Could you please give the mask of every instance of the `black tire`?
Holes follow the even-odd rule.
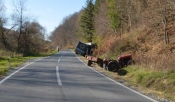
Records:
[[[134,60],[130,60],[129,62],[128,60],[127,66],[130,65],[135,65],[135,61]]]
[[[88,61],[87,65],[90,66],[91,66],[92,62],[93,61],[88,60]]]
[[[117,62],[115,61],[110,61],[108,64],[108,70],[113,72],[117,72],[120,68]]]

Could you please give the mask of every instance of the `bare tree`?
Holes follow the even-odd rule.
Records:
[[[161,0],[161,1],[158,2],[161,3],[162,3],[162,8],[160,13],[161,19],[162,17],[163,30],[164,34],[164,38],[165,44],[169,44],[170,42],[169,37],[169,33],[168,26],[170,22],[175,21],[175,17],[173,16],[175,16],[174,11],[175,10],[174,3],[173,2],[169,0],[170,1],[165,0]]]
[[[41,26],[38,22],[25,22],[23,26],[24,26],[24,35],[23,35],[21,40],[25,43],[22,43],[22,47],[24,50],[24,55],[29,55],[31,53],[37,53],[42,52],[42,50],[44,47],[45,40],[44,37],[45,32],[45,28]]]
[[[159,37],[164,40],[165,44],[169,44],[170,42],[169,37],[171,30],[175,29],[174,28],[174,27],[169,28],[169,24],[170,26],[172,21],[173,23],[175,20],[175,13],[174,15],[175,8],[175,4],[173,0],[157,0],[151,1],[153,0],[148,0],[149,9],[147,10],[147,14],[144,16],[149,20],[147,20],[151,28],[155,29],[155,31],[157,31]],[[149,17],[148,15],[149,12]]]
[[[9,43],[8,44],[8,39],[7,35],[10,30],[6,29],[5,27],[7,20],[7,18],[5,16],[5,7],[2,1],[0,1],[0,40],[2,44],[3,44],[5,48],[10,50],[11,49]]]
[[[59,25],[52,33],[50,37],[50,38],[52,42],[54,47],[59,46],[57,45],[62,46],[63,46],[63,47],[75,45],[77,42],[76,34],[77,32],[77,22],[79,13],[75,13],[73,14],[68,16],[64,18],[62,24]]]
[[[22,40],[22,35],[26,34],[24,31],[24,24],[28,19],[26,15],[25,17],[25,13],[26,9],[25,6],[26,0],[18,0],[13,3],[14,7],[14,14],[12,14],[12,19],[14,23],[14,25],[18,25],[17,28],[19,33],[18,34],[17,43],[18,41],[17,50],[18,51],[20,51],[21,47],[22,48],[21,44],[23,43]]]

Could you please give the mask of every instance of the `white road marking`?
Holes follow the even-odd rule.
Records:
[[[59,65],[60,60],[59,58],[58,63]]]
[[[139,92],[132,89],[114,80],[101,73],[97,71],[93,68],[88,66],[88,68],[89,68],[102,76],[115,83],[133,92],[143,97],[144,97],[149,100],[153,102],[159,102],[143,94],[139,93]],[[87,64],[83,62],[80,58],[76,56],[79,60],[80,61],[87,66]]]
[[[56,71],[57,81],[59,86],[62,86],[62,84],[59,73],[59,68],[60,67],[56,66]]]
[[[58,60],[58,66],[56,66],[56,71],[57,81],[59,86],[62,86],[62,84],[59,73],[59,63],[61,59],[65,54],[63,54]],[[65,52],[66,54],[66,51]]]
[[[35,60],[34,62],[28,64],[14,72],[8,76],[4,78],[4,79],[0,81],[0,85],[8,79],[21,70],[30,65],[37,61],[41,60],[42,59],[37,59],[39,60]]]
[[[65,54],[61,56],[58,60],[58,65],[61,59]]]

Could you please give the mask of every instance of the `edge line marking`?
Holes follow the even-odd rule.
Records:
[[[62,84],[59,73],[59,68],[60,67],[56,66],[56,71],[57,81],[59,86],[62,86]]]

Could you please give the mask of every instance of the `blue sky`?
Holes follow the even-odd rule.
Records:
[[[26,0],[26,4],[25,2],[27,13],[28,11],[29,15],[32,15],[32,18],[36,20],[38,22],[44,27],[46,28],[48,34],[52,32],[62,21],[65,17],[69,15],[79,11],[85,6],[86,2],[86,0]],[[18,0],[5,0],[3,1],[6,7],[6,13],[7,15],[11,15],[13,12],[13,2]]]

